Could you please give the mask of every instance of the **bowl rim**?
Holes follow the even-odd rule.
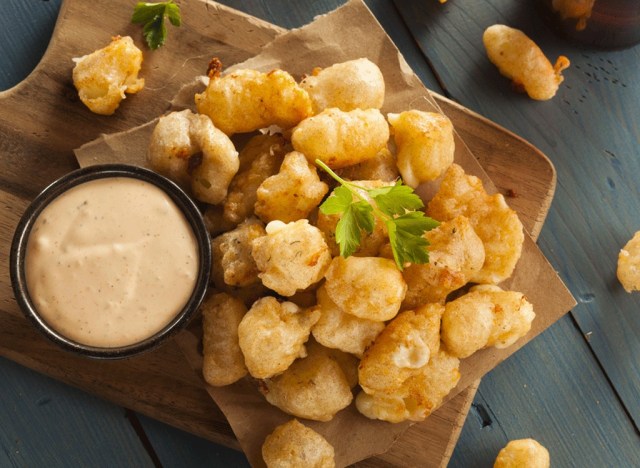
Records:
[[[30,204],[22,215],[14,233],[10,250],[10,277],[15,298],[25,316],[49,339],[64,349],[86,357],[101,359],[122,359],[150,351],[187,326],[197,311],[206,294],[209,282],[211,269],[211,242],[203,217],[195,202],[176,183],[161,175],[143,167],[119,164],[100,164],[75,170],[57,179],[42,190]],[[186,218],[193,232],[198,250],[198,272],[192,293],[180,312],[163,328],[144,340],[132,344],[115,347],[100,347],[83,344],[64,336],[47,323],[40,315],[32,300],[27,287],[25,269],[25,260],[27,245],[32,228],[42,211],[54,200],[69,189],[89,181],[113,177],[128,177],[148,182],[159,188],[170,197]]]

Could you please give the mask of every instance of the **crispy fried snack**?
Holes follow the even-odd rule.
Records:
[[[257,200],[256,192],[265,179],[278,173],[288,147],[282,135],[278,134],[271,135],[267,134],[260,134],[250,139],[244,146],[239,154],[240,168],[238,172],[231,182],[226,199],[223,204],[223,213],[224,221],[235,226],[254,214],[254,206]]]
[[[321,351],[321,346],[317,344],[309,344],[307,357],[297,360],[284,372],[270,379],[264,380],[261,390],[269,403],[294,416],[319,421],[330,421],[336,413],[349,405],[353,398],[350,385],[339,363],[326,352]]]
[[[208,117],[186,110],[178,112],[173,112],[160,118],[152,134],[147,156],[151,168],[185,187],[190,184],[194,197],[201,201],[212,204],[220,203],[226,197],[229,184],[239,168],[238,153],[230,139],[222,132],[216,128]]]
[[[620,251],[618,256],[617,275],[619,281],[627,292],[637,291],[640,290],[640,230],[634,234],[634,235]]]
[[[265,73],[245,69],[235,71],[221,78],[217,70],[210,74],[210,80],[205,92],[195,95],[195,101],[198,112],[209,116],[216,126],[228,135],[249,132],[274,125],[284,129],[292,128],[312,113],[311,101],[306,91],[299,86],[290,74],[282,70],[275,70]]]
[[[378,109],[356,109],[346,112],[336,108],[329,108],[314,116],[303,120],[292,132],[292,143],[295,150],[304,154],[310,162],[320,159],[333,169],[354,165],[375,157],[387,144],[389,137],[389,128],[385,119]]]
[[[455,146],[452,121],[445,116],[438,113],[411,110],[396,114],[388,114],[387,118],[392,127],[392,131],[397,150],[397,165],[404,182],[414,188],[424,182],[436,180],[454,161]]]
[[[361,234],[361,240],[359,246],[353,255],[361,257],[373,257],[378,256],[381,248],[388,240],[388,236],[384,221],[376,217],[373,231],[369,233],[363,231]],[[323,233],[333,257],[340,255],[340,248],[336,241],[336,227],[340,219],[340,215],[336,214],[325,214],[318,211],[316,225]],[[391,183],[378,180],[358,180],[353,183],[367,189],[376,188],[391,185]],[[358,190],[361,196],[368,199],[367,193],[362,190]]]
[[[470,289],[468,293],[453,301],[446,304],[445,311],[442,321],[442,340],[450,353],[459,358],[464,358],[485,347],[506,348],[528,333],[535,316],[532,305],[528,302],[522,293],[511,291],[505,291],[494,285],[479,285]]]
[[[299,85],[307,91],[312,100],[314,113],[316,114],[328,108],[338,108],[344,111],[350,111],[357,108],[362,109],[368,109],[373,108],[380,109],[383,105],[385,90],[384,78],[378,66],[366,58],[362,58],[341,63],[335,64],[325,69],[318,68],[314,69],[312,75],[304,78]]]
[[[271,377],[286,370],[297,357],[306,357],[306,351],[304,343],[308,340],[311,328],[319,318],[320,312],[315,310],[302,310],[291,302],[280,302],[272,297],[265,297],[255,302],[239,324],[238,329],[239,345],[242,351],[248,371],[253,377],[262,379]]]
[[[432,351],[430,345],[434,347],[433,352],[437,352],[439,347],[439,340],[440,318],[444,310],[444,306],[437,304],[429,304],[415,311],[404,311],[397,315],[384,329],[377,337],[374,342],[365,352],[359,366],[358,380],[363,390],[367,393],[372,394],[382,392],[390,395],[400,388],[408,378],[419,373],[424,366],[428,364]]]
[[[223,293],[208,296],[202,304],[201,309],[203,316],[203,375],[207,383],[214,386],[222,386],[231,384],[243,377],[248,373],[239,344],[238,335],[238,326],[247,311],[245,305],[239,300],[227,294]]]
[[[138,77],[143,58],[142,51],[135,46],[132,38],[128,36],[124,37],[116,36],[109,45],[82,57],[73,59],[76,64],[72,72],[74,85],[78,91],[80,99],[92,112],[103,115],[109,115],[113,114],[127,94],[135,94],[144,88],[144,79]]]
[[[379,419],[394,423],[398,423],[406,420],[417,421],[422,421],[441,405],[444,399],[457,384],[460,378],[459,365],[459,360],[442,350],[432,354],[427,365],[423,367],[419,373],[407,379],[399,389],[392,393],[378,392],[371,394],[361,392],[356,399],[356,406],[359,412],[371,419]]]
[[[344,312],[360,318],[378,321],[384,321],[389,320],[396,316],[406,292],[407,286],[393,260],[373,257],[352,257],[346,259],[341,257],[335,257],[325,275],[326,279],[325,286],[329,298]]]
[[[212,240],[212,277],[215,285],[223,290],[227,286],[246,287],[260,282],[258,268],[252,256],[252,243],[254,239],[266,236],[266,232],[261,222],[254,217],[241,224],[236,228],[221,235]]]
[[[326,292],[325,287],[321,286],[317,291],[317,306],[321,313],[320,318],[312,329],[313,336],[319,343],[329,348],[334,348],[361,357],[365,350],[385,327],[384,322],[363,319],[344,312],[332,301]]]
[[[521,31],[504,25],[493,25],[486,29],[483,35],[483,40],[489,60],[498,67],[501,74],[510,79],[516,87],[524,90],[534,100],[547,100],[552,98],[556,93],[560,84],[564,79],[561,73],[564,69],[568,68],[570,63],[566,56],[560,56],[553,67],[538,46]]]
[[[344,179],[348,180],[369,181],[376,180],[374,181],[392,182],[398,179],[400,175],[396,164],[396,160],[393,154],[385,147],[374,157],[360,163],[340,169],[336,170],[337,174]]]
[[[521,467],[534,468],[550,468],[550,456],[548,450],[535,440],[530,438],[510,441],[499,453],[494,464],[494,468],[517,468]]]
[[[580,32],[586,28],[588,20],[591,16],[595,0],[552,0],[552,9],[560,14],[561,18],[566,19],[568,18],[577,19],[575,29]]]
[[[521,254],[524,237],[523,227],[515,211],[509,208],[501,194],[488,195],[479,179],[471,175],[467,175],[461,167],[454,163],[447,170],[438,191],[428,204],[427,214],[440,221],[447,221],[461,215],[466,216],[485,246],[485,261],[481,270],[468,279],[473,282],[496,284],[508,278],[512,273]]]
[[[307,219],[304,219],[286,224],[279,221],[272,221],[266,227],[267,235],[254,240],[252,246],[252,255],[260,272],[259,276],[265,286],[284,296],[292,296],[296,291],[304,289],[321,280],[331,261],[329,249],[320,230],[309,224]]]
[[[414,308],[426,303],[444,302],[448,294],[466,284],[472,276],[480,270],[485,260],[484,245],[466,217],[459,216],[449,221],[445,221],[436,228],[424,234],[430,243],[429,250],[429,264],[413,264],[405,268],[402,273],[408,288],[402,307],[406,309]]]
[[[268,222],[275,220],[286,222],[296,221],[308,217],[311,211],[318,206],[329,189],[327,184],[320,180],[315,165],[309,163],[303,154],[296,151],[292,151],[286,155],[278,173],[265,179],[258,188],[256,194],[255,212],[263,221]]]
[[[447,303],[442,319],[441,338],[448,351],[454,356],[461,358],[465,358],[486,346],[494,328],[494,321],[493,304],[488,297],[479,293],[468,293],[453,301]]]
[[[203,214],[203,218],[207,229],[211,236],[214,237],[232,229],[237,225],[234,223],[229,222],[223,218],[223,207],[220,205],[207,205]]]
[[[295,418],[288,422],[277,427],[271,434],[267,436],[262,447],[262,456],[268,468],[335,468],[334,448],[318,433],[300,423]]]

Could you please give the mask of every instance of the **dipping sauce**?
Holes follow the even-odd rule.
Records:
[[[198,247],[192,228],[180,209],[165,192],[151,183],[128,177],[107,177],[82,183],[61,194],[46,206],[35,222],[29,236],[25,258],[25,271],[27,288],[34,304],[42,318],[62,335],[81,344],[99,347],[118,347],[137,343],[159,332],[182,310],[194,290],[198,273]]]

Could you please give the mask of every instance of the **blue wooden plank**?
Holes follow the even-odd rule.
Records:
[[[591,51],[569,43],[555,36],[526,2],[492,0],[479,7],[471,0],[449,2],[443,6],[430,2],[418,3],[405,0],[396,0],[411,28],[453,96],[465,105],[512,130],[537,146],[551,158],[558,172],[558,183],[555,199],[539,241],[540,246],[580,302],[572,312],[582,332],[590,337],[589,344],[638,427],[640,423],[640,337],[640,294],[628,295],[622,290],[615,276],[618,251],[640,226],[640,186],[636,183],[640,172],[640,127],[639,122],[640,94],[636,85],[640,79],[640,47],[619,51]],[[508,82],[487,59],[481,40],[483,29],[494,23],[505,23],[521,29],[530,34],[551,58],[565,53],[572,61],[572,67],[565,72],[566,80],[555,98],[546,102],[536,102],[513,92]]]
[[[142,415],[137,416],[163,467],[169,468],[174,467],[230,466],[241,468],[250,466],[246,458],[242,452],[219,445]]]
[[[3,0],[2,5],[2,15],[6,18],[11,18],[11,21],[3,21],[0,33],[0,63],[12,65],[0,67],[0,90],[7,89],[21,81],[31,72],[42,56],[49,42],[62,0],[39,1]]]
[[[150,458],[125,416],[123,409],[20,366],[0,357],[0,380],[1,384],[0,399],[0,466],[36,466],[59,467],[79,466],[106,467],[138,467],[153,466]]]
[[[632,422],[626,415],[621,404],[612,393],[592,353],[576,328],[571,317],[566,316],[486,376],[483,380],[451,461],[450,467],[472,467],[491,466],[498,452],[509,440],[533,437],[550,450],[552,466],[640,467],[640,440]]]

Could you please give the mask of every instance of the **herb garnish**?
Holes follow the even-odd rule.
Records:
[[[149,47],[154,50],[158,48],[164,44],[167,36],[167,30],[164,21],[166,17],[175,26],[181,26],[181,18],[180,7],[171,0],[165,2],[155,3],[137,2],[130,22],[137,24],[143,24],[143,35]]]
[[[403,270],[405,262],[420,264],[428,263],[429,259],[427,247],[429,243],[423,234],[439,225],[438,221],[428,217],[421,210],[424,206],[423,202],[414,192],[412,188],[398,180],[394,185],[371,189],[365,188],[341,178],[320,160],[316,159],[316,164],[333,177],[340,184],[319,208],[321,212],[328,215],[339,214],[340,220],[336,227],[336,241],[340,248],[340,256],[347,257],[352,255],[360,245],[362,232],[373,233],[376,217],[384,222],[387,229],[394,259],[399,269]]]

